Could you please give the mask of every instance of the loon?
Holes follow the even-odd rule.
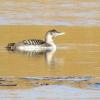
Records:
[[[9,43],[6,48],[7,48],[8,51],[26,51],[24,52],[37,51],[35,50],[40,51],[42,51],[56,49],[56,46],[53,40],[54,37],[64,34],[63,32],[60,32],[54,29],[53,30],[49,30],[47,33],[46,31],[45,40],[34,39],[24,40],[20,42],[14,43]]]

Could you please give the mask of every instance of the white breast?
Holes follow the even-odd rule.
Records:
[[[16,50],[21,51],[27,51],[28,52],[37,51],[50,50],[54,48],[50,47],[42,47],[38,45],[34,46],[35,45],[21,45],[23,46],[18,46],[17,45]]]

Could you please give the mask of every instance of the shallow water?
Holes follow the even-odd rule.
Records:
[[[66,99],[75,100],[89,100],[93,99],[98,100],[100,99],[100,66],[99,68],[100,62],[100,39],[99,41],[100,33],[99,35],[100,28],[98,27],[76,27],[56,26],[0,26],[0,80],[0,98],[3,100],[16,100],[14,99],[23,100],[28,100],[26,99],[35,100],[47,100],[51,99],[56,100],[62,100]],[[21,41],[25,39],[38,38],[43,39],[45,32],[46,32],[51,29],[57,29],[57,30],[65,32],[65,35],[60,36],[54,39],[56,44],[57,44],[57,49],[54,53],[50,52],[48,52],[45,54],[39,54],[30,52],[15,52],[7,51],[5,48],[6,45],[11,42],[16,42]],[[67,96],[70,95],[72,96]]]

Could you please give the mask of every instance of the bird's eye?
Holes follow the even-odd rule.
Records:
[[[55,33],[51,32],[51,36],[52,35]]]

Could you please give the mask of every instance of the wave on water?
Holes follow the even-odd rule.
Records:
[[[99,50],[100,46],[100,44],[94,43],[67,43],[63,44],[58,44],[57,47],[58,50],[65,50],[69,49],[67,50],[71,49],[75,49],[79,50],[83,48],[86,48],[84,49],[88,51],[86,52],[100,52]],[[94,48],[95,46],[95,50]],[[92,48],[94,49],[91,49]]]
[[[28,1],[20,2],[23,0],[17,1],[12,1],[14,0],[7,1],[3,0],[5,1],[0,1],[0,25],[20,25],[18,24],[23,25],[23,24],[26,25],[59,25],[76,26],[100,26],[100,19],[99,21],[100,15],[99,11],[100,7],[100,3],[99,0],[92,0],[91,2],[87,1],[81,1],[81,0],[73,2],[73,0],[51,0],[43,1],[39,0],[31,1],[30,0],[27,2]]]

